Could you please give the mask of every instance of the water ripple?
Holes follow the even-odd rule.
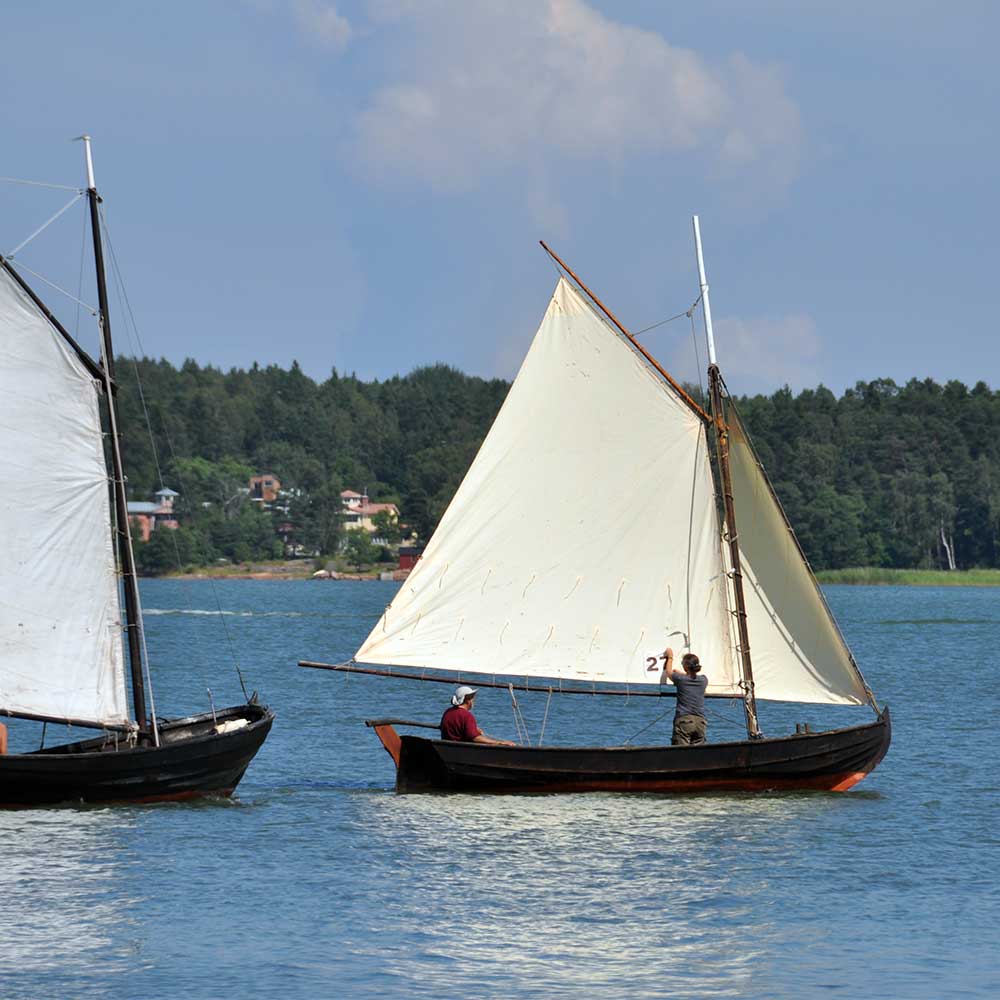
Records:
[[[430,1000],[455,994],[501,1000],[608,998],[723,998],[797,1000],[824,995],[915,1000],[999,996],[1000,849],[995,747],[1000,706],[994,668],[1000,633],[991,591],[828,587],[828,595],[872,687],[893,704],[894,743],[880,769],[850,794],[572,796],[396,795],[392,764],[362,720],[377,714],[435,719],[443,707],[439,687],[299,670],[296,659],[348,659],[376,620],[395,587],[333,588],[292,582],[234,581],[221,588],[226,628],[215,626],[211,585],[144,580],[144,597],[156,610],[149,632],[161,713],[182,714],[205,701],[206,676],[220,705],[233,652],[278,713],[273,733],[232,801],[120,809],[64,808],[0,814],[0,995],[7,998],[256,995]],[[669,733],[660,707],[596,699],[553,699],[546,730],[557,741],[613,742],[651,723],[650,739]],[[789,731],[797,721],[851,723],[857,715],[821,707],[766,705],[760,712],[767,731]],[[483,692],[476,709],[486,730],[513,736],[510,702],[502,692]],[[527,719],[541,721],[546,698],[518,695]],[[935,683],[936,666],[961,664],[955,682]],[[37,738],[11,723],[12,743],[37,746]],[[242,697],[233,679],[224,697]],[[728,732],[713,718],[709,734]]]

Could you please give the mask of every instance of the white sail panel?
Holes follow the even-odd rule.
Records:
[[[783,514],[758,463],[734,408],[727,413],[730,430],[730,463],[746,604],[749,638],[756,697],[764,699],[813,703],[862,704],[868,700],[865,686]]]
[[[627,340],[600,319],[569,284],[561,279],[524,363],[493,426],[422,557],[356,656],[358,662],[589,682],[658,684],[662,663],[648,669],[645,654],[670,644],[677,654],[693,649],[703,659],[710,692],[736,692],[726,587],[706,437],[702,420],[676,395]]]
[[[108,477],[104,460],[97,390],[92,377],[69,346],[6,272],[0,270],[0,448],[8,481],[0,496],[0,529],[5,556],[0,562],[0,708],[11,712],[106,723],[127,723],[126,696],[118,582],[111,538]]]

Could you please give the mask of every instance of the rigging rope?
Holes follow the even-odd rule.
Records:
[[[727,717],[710,709],[705,708],[706,715],[723,724],[741,729],[745,727],[742,720],[738,721]],[[665,712],[655,718],[645,726],[641,728],[624,741],[624,745],[630,745],[635,738],[661,721],[675,709],[673,706]]]
[[[675,321],[685,316],[691,317],[695,309],[700,303],[702,296],[700,295],[688,309],[668,318],[641,329],[632,334],[633,337],[637,338],[641,335],[652,330]]]
[[[659,722],[674,710],[674,706],[668,709],[649,723],[634,733],[629,738],[624,741],[624,745],[628,745],[639,735],[652,727]]]
[[[86,255],[86,248],[88,225],[87,213],[81,213],[83,222],[81,234],[80,261],[78,279],[78,286],[74,334],[79,340],[80,322],[80,305],[82,298],[82,291],[83,279]]]
[[[514,690],[512,682],[508,687],[512,703],[513,714],[519,742],[528,745],[531,743],[527,725],[522,715]]]
[[[112,398],[113,389],[110,375],[112,363],[108,353],[111,339],[101,336],[100,341],[104,380],[103,388],[107,398],[108,427],[116,457],[114,465],[115,486],[118,496],[124,497],[126,486],[124,471],[120,459],[122,454],[117,450],[120,437],[115,408]],[[155,701],[148,666],[148,653],[146,649],[145,635],[139,590],[137,581],[133,591],[136,607],[137,621],[126,623],[126,627],[135,626],[141,644],[139,672],[144,681],[149,699],[154,747],[160,747],[159,733],[155,711]],[[114,503],[113,525],[116,533],[124,538],[125,546],[130,554],[134,552],[130,521],[127,512],[123,524],[118,519],[119,503]],[[115,558],[119,576],[124,577],[124,560],[119,557],[120,547],[116,546]],[[144,727],[145,720],[136,714],[136,727]],[[99,321],[99,327],[104,327],[106,319],[103,315]],[[137,697],[133,683],[133,697]],[[136,665],[133,660],[133,672]]]
[[[675,315],[634,332],[630,335],[636,339],[643,334],[659,327],[675,321],[685,316],[691,317],[694,311],[700,303],[703,297],[701,292],[689,308]],[[557,274],[561,277],[565,274],[564,270],[550,255],[548,258]]]
[[[4,176],[0,176],[0,182],[5,182],[70,191],[75,191],[81,196],[87,192],[75,186],[64,185],[16,178]]]
[[[70,293],[44,276],[25,265],[23,261],[17,260],[16,267],[21,270],[25,271],[68,298],[87,309],[94,318],[98,316],[98,309],[78,299]]]
[[[17,246],[6,255],[9,259],[13,259],[16,254],[60,217],[82,198],[82,192],[78,192],[72,199],[32,233]]]
[[[702,379],[702,370],[698,345],[698,338],[694,318],[694,312],[701,299],[699,295],[699,299],[687,314],[690,320],[694,348],[696,361],[696,369],[698,373],[698,378],[699,390],[703,401],[705,398],[705,391]]]
[[[541,746],[543,740],[553,691],[550,686],[548,693],[545,709],[538,741],[538,745]]]
[[[134,340],[134,345],[145,357],[145,352],[130,301],[127,294],[102,204],[100,211],[102,227],[106,238],[116,286],[120,301],[124,304],[123,314],[127,317],[125,328],[130,341]],[[137,359],[133,351],[132,364],[157,476],[161,489],[166,489],[151,424],[150,415],[143,390]],[[217,612],[241,688],[245,689],[239,659],[232,636],[228,627],[214,580],[208,577]],[[161,429],[171,457],[174,461],[174,471],[182,492],[186,492],[186,487],[176,463],[177,457],[166,424],[161,415]],[[180,549],[176,534],[172,532],[171,536],[178,570],[182,569]]]

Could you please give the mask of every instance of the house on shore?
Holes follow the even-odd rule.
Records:
[[[173,507],[175,498],[180,495],[175,491],[164,487],[154,493],[155,501],[128,501],[127,506],[128,518],[134,537],[143,542],[147,542],[152,532],[160,528],[175,530],[179,527]]]
[[[273,503],[277,500],[282,488],[280,479],[272,473],[265,472],[251,477],[249,484],[249,495],[251,500],[265,506]]]
[[[386,512],[394,524],[399,522],[399,510],[394,503],[372,503],[366,493],[360,493],[350,490],[344,490],[340,493],[343,510],[342,518],[344,530],[366,530],[376,544],[385,545],[387,540],[377,535],[378,529],[374,522],[374,517],[381,512]]]

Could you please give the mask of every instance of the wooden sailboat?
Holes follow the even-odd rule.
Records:
[[[97,729],[96,738],[24,753],[0,755],[0,806],[25,806],[63,802],[140,802],[231,794],[268,734],[274,715],[254,698],[240,706],[175,720],[155,719],[144,663],[140,603],[127,513],[124,470],[97,194],[88,137],[83,137],[86,154],[89,204],[98,287],[101,360],[98,364],[73,339],[5,257],[0,257],[0,382],[5,400],[0,421],[0,450],[18,490],[7,490],[0,502],[6,556],[0,564],[0,715]],[[123,633],[127,640],[133,712],[129,717]],[[101,414],[103,401],[111,469],[107,468]]]
[[[369,720],[397,767],[398,790],[689,792],[788,789],[846,790],[866,776],[885,755],[891,738],[888,708],[879,709],[823,598],[723,382],[716,358],[697,216],[695,239],[709,356],[710,413],[699,407],[553,253],[563,273],[530,350],[486,439],[416,567],[350,663],[302,665],[428,680],[447,670],[452,683],[571,693],[661,697],[659,650],[695,651],[705,666],[709,697],[742,700],[747,739],[690,746],[557,747],[445,742],[396,732],[402,720]],[[765,738],[758,722],[757,699],[871,707],[875,720],[849,728]]]

